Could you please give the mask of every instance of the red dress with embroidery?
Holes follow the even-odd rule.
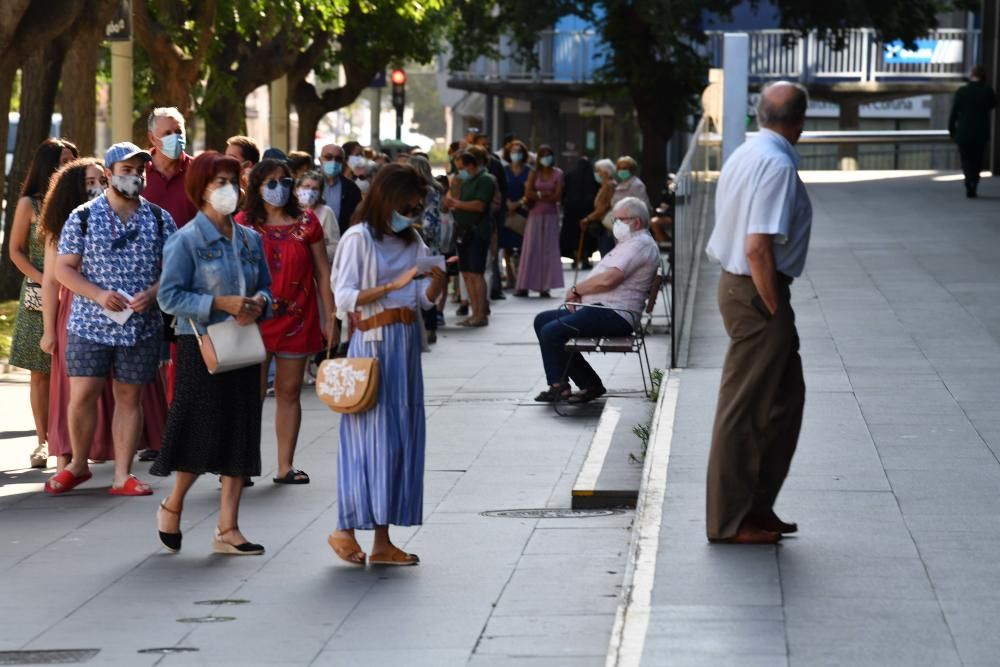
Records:
[[[311,355],[323,349],[314,263],[311,245],[325,240],[320,220],[311,212],[307,211],[292,225],[247,225],[243,211],[237,215],[236,221],[257,231],[263,237],[263,245],[272,280],[271,289],[273,300],[271,318],[260,320],[260,329],[266,349],[271,353],[306,354]]]

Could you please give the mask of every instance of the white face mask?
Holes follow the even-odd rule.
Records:
[[[631,233],[631,226],[627,223],[619,219],[615,219],[613,223],[613,234],[616,240],[620,241],[628,237]]]
[[[213,190],[208,199],[210,205],[221,215],[229,215],[235,211],[238,205],[239,195],[237,188],[232,185],[224,185]]]

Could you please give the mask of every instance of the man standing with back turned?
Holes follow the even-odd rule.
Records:
[[[949,133],[959,148],[967,198],[976,198],[986,146],[989,142],[990,134],[990,115],[996,104],[996,96],[993,90],[985,81],[986,75],[985,68],[981,65],[976,65],[972,70],[968,83],[955,93],[948,126]]]
[[[774,544],[785,534],[797,531],[797,525],[781,521],[772,510],[796,449],[805,399],[805,388],[794,314],[790,304],[790,284],[802,273],[808,248],[812,215],[810,200],[797,171],[799,156],[793,147],[803,131],[808,100],[804,87],[787,82],[774,82],[763,89],[757,113],[760,134],[734,151],[722,168],[716,195],[716,225],[707,248],[708,255],[723,266],[718,291],[719,307],[730,342],[724,362],[708,466],[707,501],[707,535],[710,542],[745,544]]]

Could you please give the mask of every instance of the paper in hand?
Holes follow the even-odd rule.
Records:
[[[442,255],[431,255],[433,256],[417,257],[417,268],[418,274],[429,274],[434,267],[436,267],[443,271],[446,271],[445,257]]]
[[[121,311],[112,311],[107,309],[103,309],[103,314],[110,319],[120,325],[124,325],[130,318],[134,311],[131,307],[127,307]],[[125,299],[127,303],[131,303],[134,297],[120,288],[115,291]]]

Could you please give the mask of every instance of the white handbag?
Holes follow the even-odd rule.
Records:
[[[199,336],[195,322],[189,320],[199,344],[201,353],[209,374],[217,374],[263,363],[266,358],[266,352],[258,324],[239,325],[234,319],[210,325],[206,329],[206,333]]]
[[[199,334],[196,323],[189,318],[189,322],[198,341],[202,357],[210,374],[218,374],[263,363],[266,359],[266,350],[257,322],[241,326],[234,318],[219,323],[208,325],[205,334]],[[237,259],[237,272],[239,279],[241,296],[246,296],[246,286],[242,267],[239,263],[239,255],[236,249],[236,236],[240,236],[245,246],[246,242],[238,223],[233,222],[234,234],[233,239],[234,255]]]

